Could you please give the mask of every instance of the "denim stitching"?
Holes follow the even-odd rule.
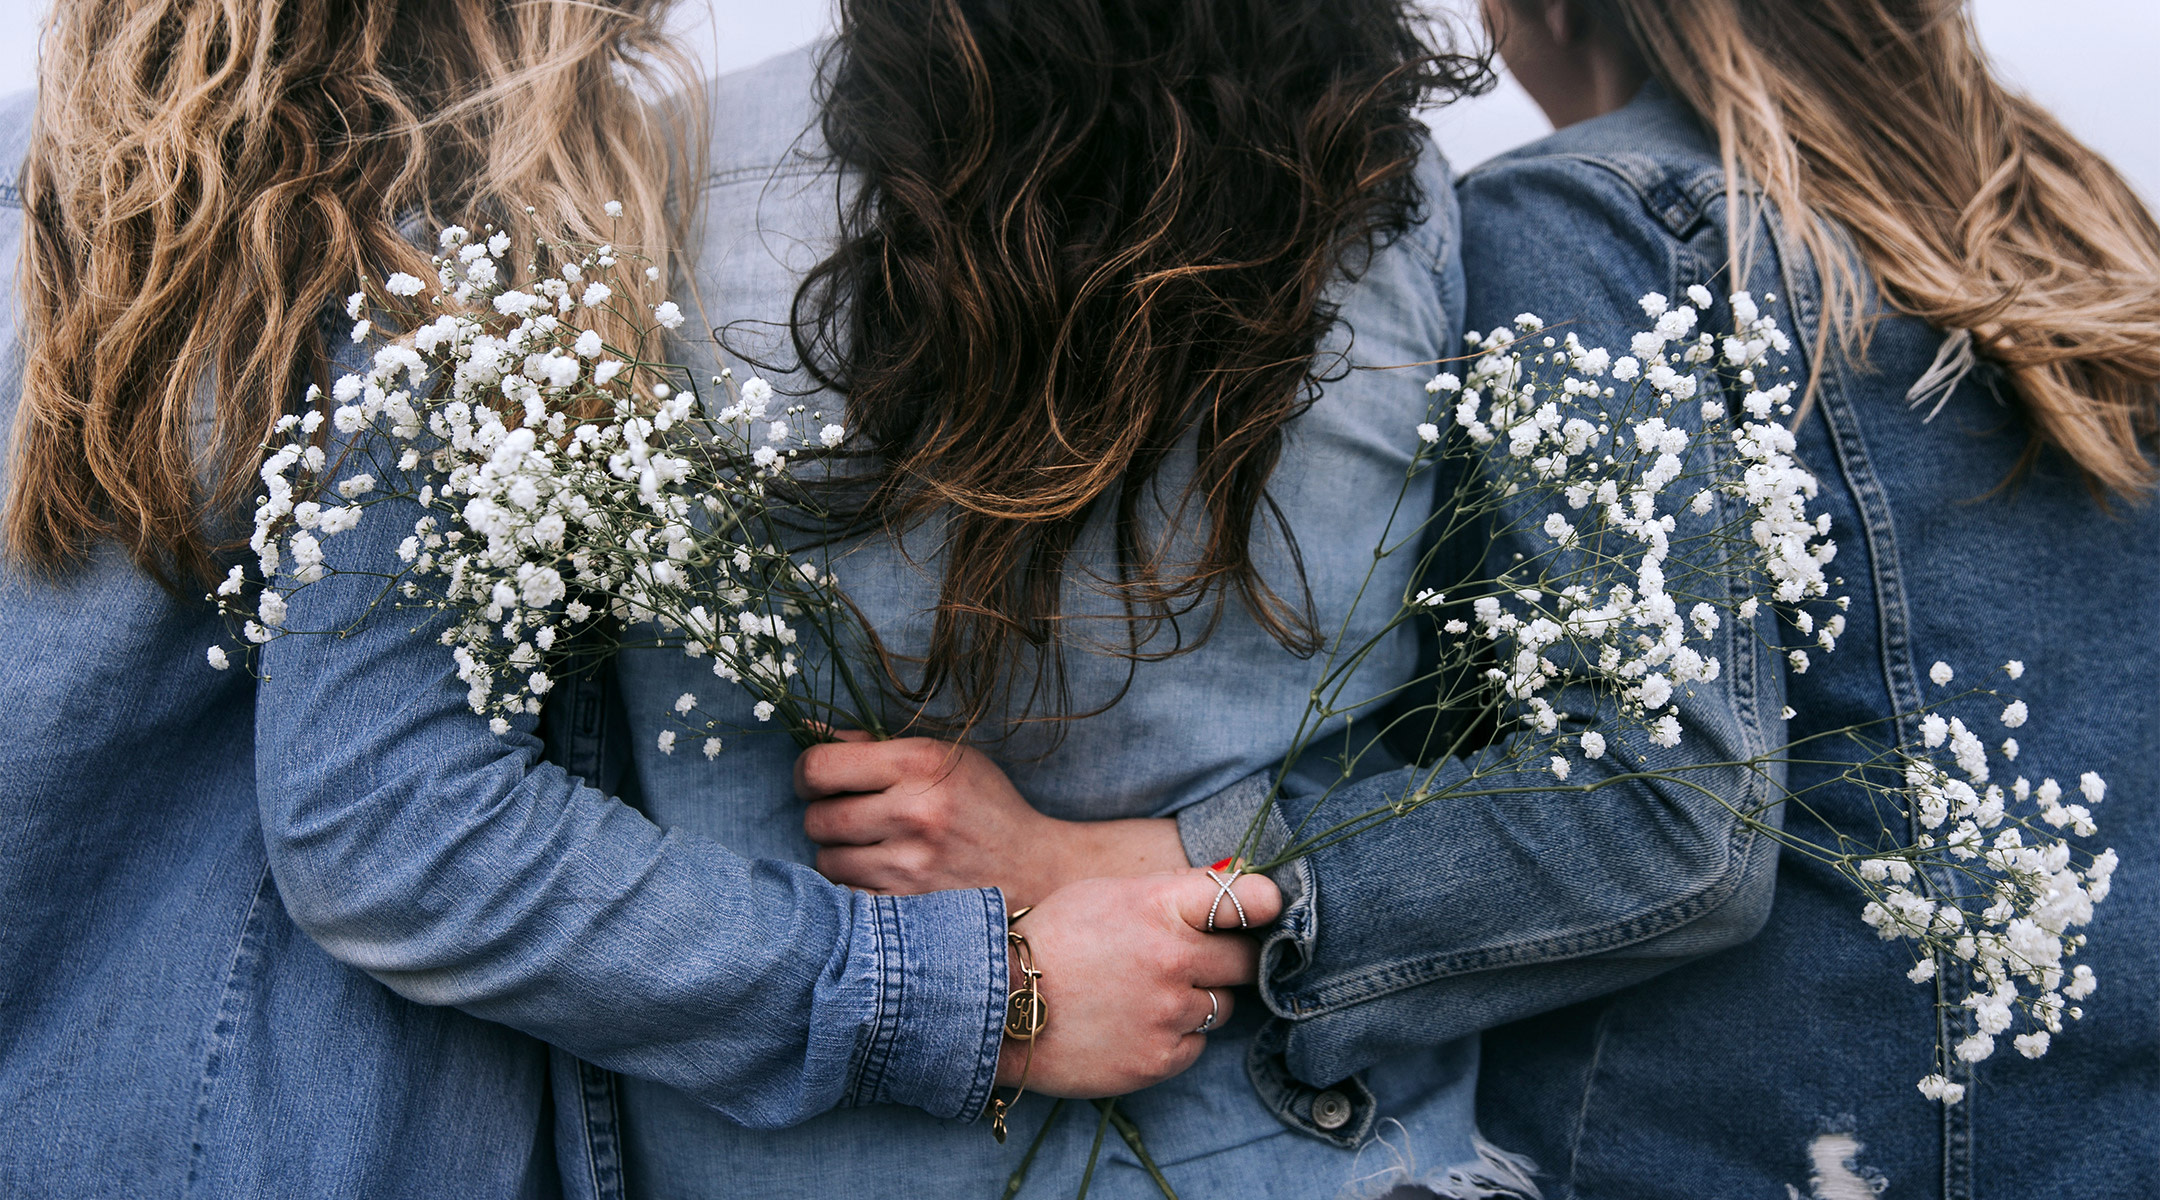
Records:
[[[893,897],[873,897],[872,901],[875,924],[878,934],[877,966],[879,982],[876,1026],[870,1038],[857,1092],[859,1102],[877,1102],[885,1099],[888,1091],[886,1077],[900,1029],[906,1018],[906,995],[904,924],[899,920],[898,901]]]
[[[620,1116],[615,1074],[581,1060],[576,1060],[579,1104],[584,1115],[583,1128],[586,1135],[587,1165],[596,1200],[622,1200],[626,1191],[620,1136]]]
[[[1007,978],[1000,974],[1007,961],[1006,916],[1002,894],[994,889],[982,889],[978,893],[984,905],[990,967],[988,974],[990,995],[986,1006],[982,1045],[979,1051],[976,1072],[957,1114],[958,1120],[973,1121],[988,1104],[1001,1052]]]
[[[1921,697],[1911,639],[1909,609],[1887,497],[1858,432],[1858,415],[1852,408],[1845,384],[1852,367],[1845,363],[1813,363],[1819,381],[1817,398],[1843,475],[1851,491],[1868,547],[1870,576],[1876,603],[1884,683],[1893,711],[1910,712],[1918,707]],[[1941,1193],[1945,1200],[1971,1200],[1974,1194],[1972,1117],[1975,1103],[1941,1106]],[[1789,245],[1787,232],[1780,225],[1773,231],[1786,264],[1786,285],[1797,305],[1806,305],[1803,346],[1812,353],[1823,316],[1810,278],[1803,281],[1791,265],[1804,260],[1804,252]],[[1955,972],[1939,969],[1936,984],[1939,1007],[1935,1017],[1937,1037],[1954,1040],[1951,1021],[1966,1031],[1959,1002],[1970,988]],[[1977,1081],[1973,1065],[1953,1063],[1950,1068],[1970,1090]],[[1915,722],[1907,717],[1896,724],[1900,741],[1912,738]],[[1918,836],[1917,814],[1909,815],[1909,833]]]
[[[192,1193],[201,1179],[202,1164],[207,1151],[204,1129],[216,1097],[216,1086],[237,1037],[238,1030],[248,1007],[251,989],[242,986],[242,975],[252,970],[260,958],[265,898],[275,896],[272,874],[266,860],[260,871],[254,896],[243,918],[228,961],[225,982],[204,1054],[202,1072],[198,1084],[189,1153],[190,1161],[183,1194]]]

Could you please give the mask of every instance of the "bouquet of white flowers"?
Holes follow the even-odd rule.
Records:
[[[1425,771],[1393,803],[1261,851],[1261,819],[1249,830],[1241,867],[1264,870],[1424,806],[1531,787],[1560,794],[1740,767],[1773,783],[1769,802],[1730,802],[1737,819],[1852,879],[1869,927],[1916,944],[1916,983],[1956,965],[1973,973],[1976,1035],[1936,1048],[1937,1069],[1919,1084],[1927,1096],[1956,1103],[1947,1061],[1984,1059],[2024,1012],[2016,1049],[2037,1058],[2096,983],[2089,968],[2069,965],[2117,859],[2072,847],[2062,831],[2089,838],[2105,782],[2087,772],[2073,804],[2055,780],[1996,782],[2020,751],[2013,737],[1991,749],[1960,712],[1985,700],[2008,729],[2025,724],[2023,702],[1972,688],[1879,721],[1813,735],[1850,742],[1838,782],[1878,797],[1884,825],[1874,840],[1792,829],[1774,811],[1806,802],[1782,789],[1789,744],[1746,758],[1574,775],[1583,763],[1631,764],[1684,743],[1679,696],[1725,669],[1710,645],[1721,626],[1774,608],[1797,643],[1775,647],[1795,673],[1834,649],[1844,629],[1828,515],[1809,515],[1817,481],[1792,458],[1794,397],[1775,362],[1787,337],[1751,295],[1728,298],[1735,327],[1722,337],[1697,328],[1715,298],[1698,286],[1680,303],[1644,297],[1649,324],[1622,356],[1548,333],[1535,315],[1471,340],[1464,377],[1440,373],[1403,491],[1444,465],[1459,483],[1429,522],[1388,532],[1374,557],[1422,553],[1428,581],[1437,549],[1462,536],[1528,538],[1536,553],[1401,597],[1382,631],[1358,645],[1339,634],[1322,660],[1290,766],[1328,741],[1347,781],[1382,734],[1427,720]],[[801,464],[845,452],[843,424],[725,372],[702,383],[665,359],[660,340],[684,321],[674,302],[631,303],[660,272],[612,246],[541,242],[514,257],[507,234],[444,229],[433,284],[401,273],[351,297],[355,342],[394,329],[366,366],[272,430],[255,521],[256,574],[236,566],[215,596],[250,646],[297,633],[284,621],[291,594],[336,573],[334,539],[393,497],[421,507],[377,605],[429,608],[452,618],[444,637],[476,716],[503,733],[583,657],[633,645],[677,647],[756,696],[755,714],[809,745],[837,726],[881,732],[879,695],[856,670],[872,642],[825,561],[815,492],[793,483]],[[1440,648],[1411,705],[1408,687],[1360,695],[1358,666],[1406,622],[1428,622]],[[730,734],[683,694],[673,728],[645,731],[667,753],[685,736],[716,757]],[[1146,1161],[1137,1131],[1105,1114]]]

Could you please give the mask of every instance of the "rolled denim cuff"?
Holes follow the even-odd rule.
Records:
[[[908,896],[867,896],[869,919],[857,921],[855,949],[876,965],[878,998],[874,1024],[862,1048],[855,1081],[844,1102],[850,1104],[892,1103],[917,1107],[937,1117],[973,1121],[986,1106],[996,1075],[1008,986],[1005,905],[997,889],[973,889]]]
[[[1264,770],[1246,777],[1207,798],[1178,811],[1175,815],[1185,854],[1191,865],[1205,867],[1235,855],[1256,814],[1264,807],[1269,810],[1252,858],[1264,861],[1279,852],[1288,842],[1291,830],[1269,798],[1274,775]]]

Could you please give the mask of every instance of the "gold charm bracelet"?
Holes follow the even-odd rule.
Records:
[[[1033,1041],[1047,1025],[1047,1005],[1040,991],[1042,972],[1034,966],[1031,949],[1024,935],[1011,927],[1031,911],[1032,905],[1013,911],[1008,918],[1008,944],[1019,965],[1023,982],[1008,994],[1003,1032],[1005,1037],[1023,1043],[1026,1048],[1020,1078],[1012,1097],[992,1100],[992,1132],[996,1141],[1002,1144],[1008,1136],[1007,1115],[1025,1092],[1032,1063]]]

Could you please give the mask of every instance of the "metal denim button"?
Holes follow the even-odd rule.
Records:
[[[1324,1130],[1336,1130],[1348,1123],[1352,1114],[1352,1106],[1349,1098],[1339,1091],[1328,1090],[1318,1093],[1311,1102],[1310,1113],[1313,1124]]]

